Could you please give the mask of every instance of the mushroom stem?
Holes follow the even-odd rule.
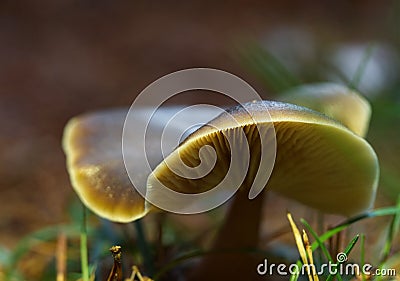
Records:
[[[253,200],[248,199],[248,189],[243,188],[239,190],[231,200],[231,206],[214,242],[211,247],[211,253],[203,258],[198,267],[195,268],[188,280],[192,281],[203,280],[256,280],[261,278],[256,271],[257,265],[263,257],[256,258],[257,254],[253,251],[258,245],[260,224],[261,220],[264,195],[265,191],[261,193]]]
[[[216,248],[252,248],[256,247],[258,243],[260,223],[264,196],[264,191],[252,200],[249,199],[247,189],[241,190],[232,198],[232,202],[226,218],[218,233],[217,239],[215,241],[213,247]]]

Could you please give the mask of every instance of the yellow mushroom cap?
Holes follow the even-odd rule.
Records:
[[[371,108],[369,102],[357,92],[343,85],[332,83],[319,83],[300,86],[293,89],[284,94],[280,99],[281,101],[291,103],[309,108],[322,113],[338,121],[357,134],[363,137],[367,134],[371,113]]]
[[[124,166],[122,152],[122,134],[123,126],[127,110],[116,110],[114,111],[102,112],[84,115],[71,119],[65,129],[63,139],[63,147],[67,157],[67,167],[70,177],[72,185],[82,202],[90,209],[100,216],[113,221],[122,222],[132,221],[145,215],[144,200],[140,194],[133,188]]]
[[[116,222],[129,222],[142,217],[147,213],[145,209],[143,196],[134,187],[129,177],[124,164],[124,158],[135,164],[135,183],[145,188],[149,172],[145,162],[141,157],[138,138],[143,138],[144,136],[135,132],[127,132],[125,141],[129,144],[123,153],[122,144],[124,123],[129,109],[115,109],[86,114],[71,119],[65,128],[63,138],[63,146],[67,159],[67,167],[73,188],[81,200],[87,207],[100,216]],[[148,160],[153,169],[162,159],[162,152],[160,146],[160,136],[168,120],[183,108],[172,106],[159,109],[154,115],[149,125],[153,127],[146,139],[146,145],[150,148],[148,152]],[[171,132],[164,137],[164,147],[168,148],[163,153],[170,153],[177,145],[176,140],[168,138],[169,135],[179,135],[187,128],[187,124],[195,123],[209,116],[216,116],[220,112],[209,107],[203,108],[197,107],[181,113],[183,121],[171,123],[168,127]],[[135,111],[132,122],[146,122],[146,116],[153,113],[153,109],[145,107]]]
[[[213,189],[223,179],[229,168],[230,151],[226,138],[246,140],[237,136],[243,130],[249,143],[250,161],[247,175],[242,187],[250,187],[260,163],[259,150],[260,140],[257,128],[269,127],[273,124],[276,136],[276,159],[272,174],[266,186],[267,190],[271,190],[327,213],[350,215],[362,212],[371,207],[374,201],[379,175],[379,166],[375,152],[367,142],[338,122],[318,112],[296,105],[278,102],[263,101],[250,103],[230,109],[227,114],[222,114],[192,134],[173,152],[158,165],[148,179],[146,198],[151,202],[159,200],[170,200],[170,198],[159,198],[164,196],[161,186],[183,193],[198,193]],[[200,165],[199,151],[205,145],[214,149],[218,158],[213,169],[205,177],[196,179],[173,173],[177,170],[181,171],[182,162],[191,167]],[[238,122],[237,127],[232,127],[232,123],[228,121],[228,116],[233,116]],[[237,169],[233,174],[243,172]],[[252,117],[257,117],[257,125]],[[229,180],[228,184],[238,184]],[[232,165],[236,169],[241,165]],[[270,118],[266,113],[267,108]]]

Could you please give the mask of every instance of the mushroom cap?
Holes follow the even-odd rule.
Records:
[[[300,86],[286,92],[280,99],[282,101],[306,107],[322,113],[338,121],[357,134],[363,137],[367,134],[371,113],[371,108],[369,103],[365,98],[355,91],[343,85],[332,83],[318,83],[316,84],[312,84]]]
[[[116,109],[81,115],[71,119],[65,128],[63,138],[63,146],[67,159],[67,167],[73,188],[83,203],[96,214],[107,219],[118,222],[129,222],[142,217],[149,211],[145,210],[143,197],[133,186],[124,165],[124,157],[129,159],[131,163],[135,163],[136,183],[145,188],[149,172],[135,144],[139,143],[138,139],[144,136],[130,132],[125,139],[130,145],[123,156],[122,147],[122,138],[124,123],[129,109]],[[188,128],[188,124],[199,122],[210,116],[216,116],[220,112],[209,107],[205,108],[198,107],[182,112],[182,122],[175,122],[168,127],[171,131],[163,140],[163,152],[160,147],[160,136],[168,120],[183,108],[173,106],[159,109],[153,116],[149,125],[152,129],[148,130],[149,134],[146,139],[146,145],[150,147],[147,160],[152,168],[162,160],[162,153],[167,154],[177,146],[176,139],[168,139],[168,135],[180,135]],[[153,113],[153,108],[143,108],[134,113],[132,122],[146,122],[146,116]]]
[[[116,222],[128,222],[139,218],[145,215],[144,200],[138,192],[133,188],[124,166],[122,152],[122,134],[123,126],[127,110],[116,110],[114,111],[100,112],[84,115],[71,119],[64,130],[63,143],[63,147],[67,157],[67,167],[72,185],[82,202],[95,213],[100,216]]]
[[[212,189],[221,182],[229,169],[230,149],[227,139],[231,138],[244,143],[245,139],[240,137],[240,131],[244,133],[249,144],[250,160],[246,177],[243,182],[235,182],[235,178],[227,182],[226,190],[238,184],[244,189],[251,186],[260,163],[260,136],[264,134],[260,129],[273,125],[276,136],[276,156],[274,168],[268,182],[262,186],[324,212],[345,215],[352,215],[362,212],[371,207],[374,201],[378,181],[379,169],[377,157],[371,146],[363,139],[338,122],[318,112],[296,105],[278,102],[262,101],[235,107],[222,114],[187,137],[178,148],[162,161],[148,178],[146,199],[150,202],[159,202],[172,200],[171,204],[182,204],[182,209],[190,207],[181,202],[173,202],[174,198],[165,197],[165,188],[188,194],[206,192]],[[199,152],[203,146],[212,147],[216,153],[217,159],[213,168],[205,177],[197,178],[174,173],[183,171],[182,164],[193,168],[202,164],[201,160],[208,161],[207,157],[200,158]],[[242,173],[240,165],[233,163],[233,174]],[[228,116],[233,116],[237,121],[237,125],[233,126]],[[242,148],[246,146],[239,143],[236,147]],[[273,140],[269,138],[266,144]],[[270,118],[266,113],[267,108]]]

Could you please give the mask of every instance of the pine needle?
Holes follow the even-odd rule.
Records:
[[[287,216],[291,226],[294,236],[297,247],[301,258],[303,263],[303,265],[311,266],[315,267],[314,266],[313,264],[308,262],[307,256],[307,252],[304,245],[302,237],[299,230],[294,222],[292,217],[290,213],[288,213]],[[310,270],[307,271],[307,272],[309,280],[312,281],[314,280],[313,276],[310,274]]]
[[[57,241],[56,254],[56,261],[57,273],[56,280],[59,281],[65,281],[66,279],[67,266],[66,265],[67,254],[66,253],[67,243],[67,239],[66,234],[62,232],[58,237]]]

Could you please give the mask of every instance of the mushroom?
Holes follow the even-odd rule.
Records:
[[[285,93],[280,98],[281,101],[290,103],[306,107],[322,113],[338,121],[360,136],[365,137],[368,130],[371,113],[371,108],[369,102],[355,90],[339,84],[333,83],[317,83],[315,84],[303,85],[292,89]]]
[[[254,102],[231,108],[189,136],[180,146],[158,165],[148,179],[146,199],[151,202],[159,200],[172,200],[172,204],[180,204],[172,198],[165,195],[163,186],[181,192],[204,192],[215,187],[227,171],[226,167],[231,151],[225,138],[237,138],[238,130],[244,130],[250,150],[250,161],[248,171],[239,191],[234,195],[230,208],[212,248],[218,254],[207,256],[190,280],[198,280],[206,278],[210,280],[240,280],[245,278],[240,274],[245,274],[246,280],[254,280],[258,277],[255,273],[256,263],[246,254],[224,254],[224,251],[235,249],[253,249],[257,247],[259,226],[264,192],[252,201],[247,197],[260,164],[260,137],[266,137],[260,130],[273,124],[275,129],[277,150],[274,168],[265,189],[270,190],[324,212],[348,216],[360,213],[371,207],[374,201],[377,186],[379,169],[376,154],[368,143],[338,122],[318,112],[302,107],[285,103],[264,101]],[[197,179],[176,175],[176,171],[184,170],[179,166],[185,164],[194,167],[200,164],[199,151],[204,146],[211,146],[217,151],[218,161],[214,168],[205,178]],[[239,123],[233,128],[228,116],[235,118]],[[266,109],[271,117],[267,117]],[[242,172],[238,170],[233,174]]]
[[[228,192],[234,184],[241,186],[231,200],[230,208],[211,248],[220,253],[205,257],[190,280],[253,280],[257,279],[255,260],[245,253],[225,253],[234,249],[255,249],[257,245],[264,190],[271,190],[324,212],[350,216],[364,211],[372,206],[377,186],[379,170],[376,154],[366,141],[338,122],[325,115],[301,106],[279,102],[261,101],[237,106],[229,109],[191,134],[163,160],[158,158],[159,163],[150,175],[145,172],[140,176],[146,188],[146,201],[133,189],[123,164],[121,148],[121,135],[125,111],[110,112],[83,116],[69,122],[64,135],[64,147],[72,183],[81,200],[97,214],[114,221],[126,222],[138,219],[154,208],[153,202],[176,204],[184,211],[196,205],[195,201],[181,202],[167,196],[169,190],[190,194],[207,193],[224,181],[224,175],[233,168],[233,178],[222,185]],[[265,167],[264,158],[270,160],[274,153],[261,154],[261,146],[276,142],[276,157],[273,170],[268,182],[258,181],[258,174],[265,180]],[[216,156],[213,168],[203,177],[185,176],[185,171],[193,169],[208,161],[208,155]],[[233,149],[249,153],[247,170],[241,170],[240,160],[230,161],[231,148],[229,141],[234,141]],[[204,112],[200,109],[186,118],[199,118]],[[244,172],[244,179],[235,182],[235,176]],[[133,144],[129,157],[135,157],[135,148]],[[271,139],[271,130],[276,133]],[[201,147],[212,148],[203,151]]]

